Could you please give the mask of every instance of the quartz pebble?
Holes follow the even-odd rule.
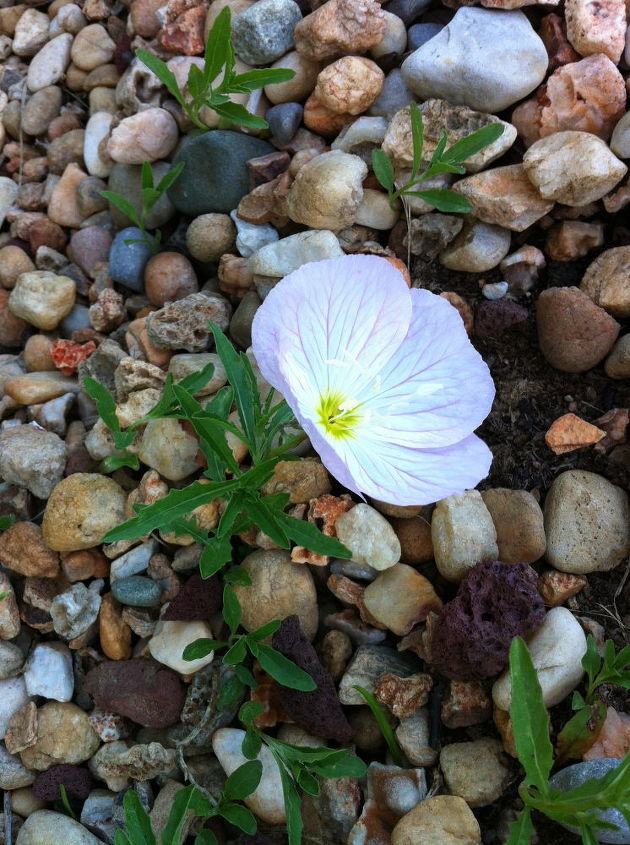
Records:
[[[82,582],[74,584],[66,591],[61,593],[54,598],[50,606],[50,612],[55,632],[67,640],[73,640],[85,633],[97,619],[101,601],[100,595],[97,590],[98,582],[94,580],[88,589]]]
[[[318,156],[307,163],[299,170],[288,197],[288,212],[291,219],[315,229],[328,229],[336,231],[352,225],[363,196],[362,182],[367,174],[367,167],[361,158],[336,150]]]
[[[399,636],[404,636],[413,628],[416,623],[424,621],[430,612],[439,613],[442,603],[428,579],[406,564],[399,563],[381,573],[367,586],[363,595],[364,606],[377,621]]]
[[[595,10],[587,0],[568,0],[565,4],[565,16],[568,40],[580,55],[606,54],[614,63],[618,63],[624,50],[627,25],[624,5],[612,0],[606,0]]]
[[[46,271],[35,271],[20,274],[9,298],[9,306],[13,314],[42,330],[49,331],[56,328],[63,318],[69,314],[75,302],[76,292],[76,284],[72,278]]]
[[[533,495],[527,491],[502,488],[494,488],[481,492],[483,501],[491,516],[497,536],[498,559],[506,563],[532,563],[540,559],[545,553],[546,541],[542,510]]]
[[[384,78],[383,72],[376,63],[364,57],[348,56],[341,58],[329,65],[319,73],[314,95],[322,105],[337,114],[360,114],[367,109],[381,92]]]
[[[178,130],[176,122],[169,112],[164,109],[150,108],[123,119],[112,131],[106,149],[114,161],[128,164],[140,164],[144,161],[154,162],[169,156],[178,142]]]
[[[12,717],[30,700],[26,687],[24,677],[15,677],[0,681],[0,739],[4,739]]]
[[[91,833],[81,824],[63,813],[59,813],[46,809],[39,809],[30,815],[21,828],[15,841],[17,845],[52,845],[54,840],[61,841],[68,845],[98,845],[102,841]]]
[[[249,260],[249,267],[252,273],[261,276],[281,278],[305,264],[314,261],[339,257],[344,254],[336,237],[333,232],[324,229],[300,232],[266,245],[253,254]]]
[[[202,638],[213,639],[212,630],[206,622],[198,621],[159,621],[153,635],[148,644],[148,649],[155,660],[184,675],[191,675],[211,663],[215,652],[210,651],[203,657],[192,660],[185,660],[182,656],[184,651],[187,646]]]
[[[44,45],[33,58],[29,65],[27,76],[27,86],[32,93],[55,84],[61,80],[70,61],[71,48],[73,43],[73,36],[68,33],[63,33]]]
[[[616,247],[604,251],[589,265],[581,281],[580,289],[590,297],[595,304],[603,308],[614,317],[623,318],[630,316],[630,247]]]
[[[351,550],[352,558],[355,562],[366,564],[377,570],[385,570],[395,565],[400,559],[401,550],[399,542],[391,526],[383,516],[367,504],[359,503],[355,507],[338,517],[335,526],[339,540]]]
[[[471,219],[465,222],[462,230],[440,254],[439,259],[441,264],[448,269],[469,272],[484,272],[498,265],[509,252],[511,239],[510,233],[507,229]]]
[[[74,679],[72,665],[72,656],[67,646],[59,642],[38,644],[31,654],[24,670],[24,678],[28,694],[64,702],[72,699],[74,688]]]
[[[497,533],[490,513],[478,491],[472,490],[460,495],[454,495],[438,501],[432,518],[431,529],[436,565],[441,575],[451,581],[459,582],[467,572],[480,562],[497,559],[498,554],[497,541]]]

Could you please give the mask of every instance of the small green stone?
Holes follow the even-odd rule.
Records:
[[[149,578],[141,576],[129,576],[112,581],[111,591],[115,597],[121,604],[136,607],[151,607],[159,604],[161,595],[161,588],[157,583]]]

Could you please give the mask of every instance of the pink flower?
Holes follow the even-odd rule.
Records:
[[[493,457],[487,446],[472,433],[490,412],[495,390],[488,368],[469,340],[457,310],[442,298],[427,291],[408,288],[401,274],[381,257],[355,255],[306,264],[283,279],[272,289],[257,312],[252,326],[253,352],[263,376],[283,395],[327,468],[348,490],[399,505],[426,504],[475,486],[488,472]]]

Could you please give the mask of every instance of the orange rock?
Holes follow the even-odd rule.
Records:
[[[204,47],[204,29],[207,10],[205,6],[199,6],[183,12],[172,22],[166,24],[159,34],[159,43],[169,52],[190,56],[202,54]]]
[[[568,413],[555,420],[545,435],[545,442],[555,454],[562,454],[597,443],[606,435],[604,431],[571,413]]]
[[[551,569],[543,573],[538,580],[538,590],[549,607],[556,607],[564,604],[569,598],[578,594],[587,584],[587,579],[582,576]]]
[[[329,0],[322,6],[299,22],[295,29],[295,42],[297,51],[303,56],[313,61],[329,61],[345,54],[359,54],[367,51],[378,44],[384,36],[386,27],[386,17],[379,4],[374,0]]]
[[[106,594],[103,598],[99,614],[99,628],[101,648],[106,656],[113,660],[128,659],[131,655],[131,630],[122,617],[121,607],[111,592]]]
[[[75,374],[80,363],[88,359],[96,349],[96,344],[92,340],[84,344],[74,343],[73,341],[62,339],[58,339],[53,342],[51,350],[51,357],[56,367],[60,370],[63,375],[70,376]]]
[[[354,115],[345,113],[337,113],[326,107],[312,94],[307,100],[304,106],[304,116],[303,118],[305,126],[312,131],[324,137],[334,137],[347,125],[355,120]]]
[[[492,704],[481,683],[476,681],[458,681],[452,680],[450,684],[449,693],[443,700],[441,706],[441,720],[448,728],[455,729],[480,724],[490,718],[492,711]]]
[[[410,717],[421,707],[427,703],[428,697],[433,685],[433,680],[430,675],[420,673],[404,678],[391,674],[385,674],[379,677],[374,688],[374,694],[378,701],[388,706],[393,714],[398,717]]]
[[[583,56],[595,54],[605,54],[615,63],[619,62],[625,46],[626,25],[626,10],[624,0],[597,0],[596,4],[590,0],[565,0],[565,16],[568,39],[574,48]]]
[[[337,497],[331,494],[325,494],[310,501],[307,516],[308,521],[317,524],[324,535],[336,537],[335,523],[340,515],[350,510],[355,504],[347,493]],[[329,558],[310,551],[300,546],[295,546],[291,552],[291,560],[296,563],[308,563],[323,566],[329,564]]]
[[[558,67],[569,63],[579,61],[580,57],[568,41],[566,33],[566,25],[563,18],[554,12],[542,18],[539,33],[549,56],[549,70],[553,71]]]
[[[457,309],[463,322],[467,333],[469,334],[473,331],[474,320],[472,308],[465,299],[455,292],[451,291],[446,291],[439,294],[442,298],[446,299],[451,305]]]
[[[374,61],[360,56],[344,56],[326,67],[319,73],[316,86],[313,95],[323,106],[337,114],[346,114],[357,115],[367,110],[381,92],[384,80],[384,73]]]

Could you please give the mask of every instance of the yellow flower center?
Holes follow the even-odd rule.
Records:
[[[320,397],[320,401],[316,409],[320,424],[324,427],[327,433],[338,439],[351,438],[355,436],[354,430],[360,421],[361,416],[357,411],[357,403],[352,400],[344,399],[340,393],[328,391]]]

